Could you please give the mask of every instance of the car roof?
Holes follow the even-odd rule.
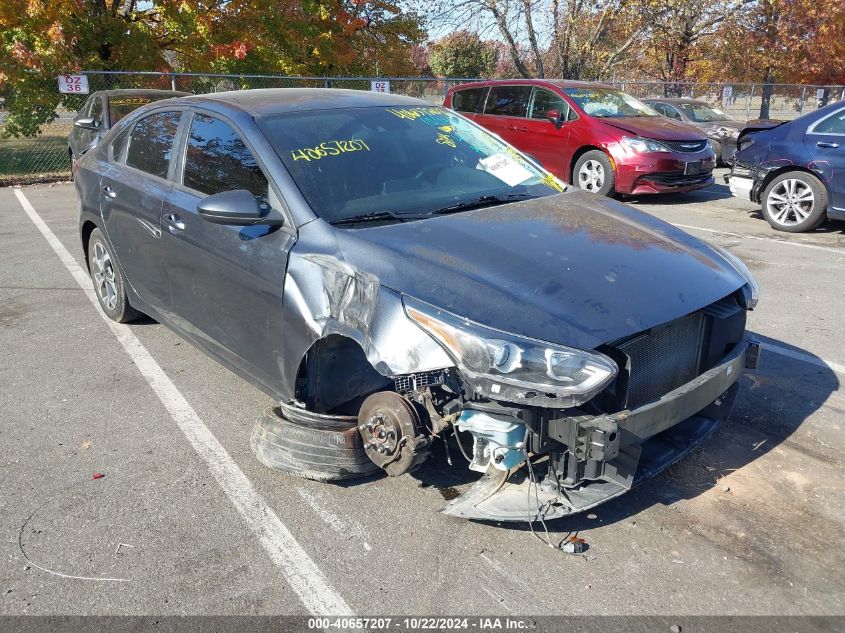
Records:
[[[181,91],[176,91],[160,89],[113,89],[97,91],[95,94],[103,95],[107,97],[134,96],[140,96],[147,95],[151,96],[176,97],[188,96],[192,93]]]
[[[269,88],[211,93],[180,98],[177,102],[189,105],[234,109],[249,113],[255,118],[289,112],[382,106],[431,106],[430,102],[400,95],[379,93],[362,90],[315,88]]]
[[[596,82],[546,79],[507,79],[505,80],[487,80],[462,84],[454,87],[452,90],[459,90],[474,87],[483,87],[501,85],[512,85],[551,86],[563,89],[570,88],[615,88],[608,84]]]

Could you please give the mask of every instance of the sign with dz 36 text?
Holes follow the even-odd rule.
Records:
[[[58,84],[60,93],[75,94],[89,94],[88,76],[84,75],[62,75],[58,77]]]

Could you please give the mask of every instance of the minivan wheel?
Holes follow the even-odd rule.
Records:
[[[109,318],[120,323],[125,323],[138,319],[142,314],[130,305],[125,290],[125,280],[100,229],[94,229],[90,235],[88,247],[88,257],[89,271],[100,306]]]
[[[801,232],[813,230],[826,220],[827,193],[822,183],[814,175],[804,172],[794,171],[782,174],[774,179],[765,189],[761,198],[762,212],[767,221],[774,229],[787,232]]]
[[[613,193],[614,187],[615,174],[607,155],[601,151],[593,150],[582,155],[576,163],[573,172],[574,184],[580,188],[601,195],[609,195]]]

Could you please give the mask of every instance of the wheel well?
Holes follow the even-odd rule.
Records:
[[[333,334],[319,340],[313,344],[301,361],[297,376],[295,398],[304,404],[308,410],[318,413],[328,413],[357,415],[361,402],[370,394],[393,386],[393,380],[382,375],[369,362],[364,351],[357,341],[345,336]]]
[[[92,231],[98,227],[93,221],[86,221],[81,228],[81,239],[82,245],[86,266],[90,271],[88,252],[88,247]]]
[[[581,157],[588,152],[593,151],[600,151],[610,158],[606,151],[599,147],[595,146],[585,146],[578,149],[574,154],[571,161],[568,172],[570,184],[574,182],[574,169],[576,164]],[[614,163],[611,158],[611,165],[614,165]]]
[[[791,165],[787,166],[781,167],[766,174],[759,187],[756,193],[756,197],[755,202],[762,203],[762,195],[765,190],[774,179],[783,174],[791,172],[803,172],[812,176],[821,182],[821,180],[816,173],[805,167],[798,165]],[[824,186],[823,181],[821,186]]]

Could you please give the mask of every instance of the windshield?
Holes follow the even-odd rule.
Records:
[[[526,198],[545,196],[563,191],[563,185],[551,175],[537,168],[523,156],[481,128],[452,111],[441,107],[374,107],[305,111],[257,119],[259,125],[316,215],[330,222],[342,223],[350,218],[383,214],[393,219],[451,211]]]
[[[136,109],[153,101],[156,101],[166,97],[161,96],[145,95],[133,95],[131,96],[114,96],[109,98],[109,116],[110,124],[113,126],[124,117]]]
[[[698,122],[714,122],[731,120],[727,114],[719,109],[713,108],[703,103],[684,103],[677,105],[691,121]]]
[[[568,88],[564,90],[585,113],[591,116],[602,118],[623,117],[659,116],[658,112],[631,96],[619,90],[608,88]]]

